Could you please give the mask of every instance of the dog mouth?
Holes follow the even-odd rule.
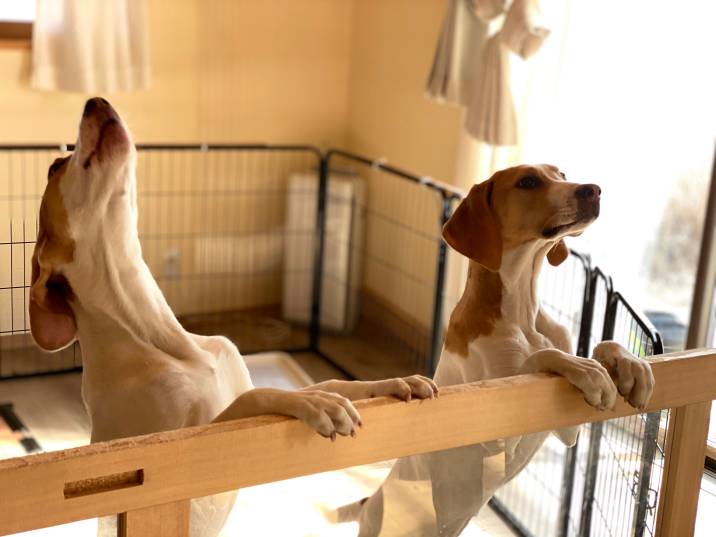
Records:
[[[104,142],[107,137],[108,132],[116,126],[121,126],[120,122],[116,114],[112,114],[108,118],[104,120],[100,127],[98,136],[94,147],[83,163],[84,170],[90,167],[93,158],[98,157],[102,148]]]
[[[122,154],[129,145],[130,138],[118,114],[107,100],[96,97],[86,101],[80,126],[80,140],[85,141],[85,149],[81,152],[87,155],[82,161],[83,168],[87,170],[96,162],[101,164],[105,157]]]
[[[562,232],[567,230],[571,227],[576,225],[579,222],[576,221],[556,226],[550,227],[543,229],[542,234],[544,238],[554,238]]]
[[[576,215],[576,218],[566,223],[545,227],[542,231],[542,236],[545,238],[550,239],[563,234],[571,229],[582,225],[586,226],[595,220],[599,215],[599,204],[595,204],[590,210],[582,211]]]

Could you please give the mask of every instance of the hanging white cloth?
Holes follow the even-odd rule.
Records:
[[[473,88],[471,99],[468,105],[465,122],[465,130],[477,140],[482,140],[492,145],[513,145],[517,143],[517,119],[511,91],[508,51],[501,39],[501,34],[499,33],[489,38],[482,52],[482,56],[476,70],[479,76]]]
[[[510,81],[510,51],[525,59],[536,53],[549,33],[540,10],[539,0],[513,0],[506,12],[507,0],[451,0],[440,35],[432,67],[428,78],[427,93],[433,98],[467,107],[465,127],[468,133],[476,139],[495,146],[516,145],[518,136],[518,128]],[[488,22],[504,14],[501,28],[489,37]]]
[[[472,66],[481,49],[487,34],[487,25],[474,8],[471,0],[449,0],[447,13],[442,27],[427,84],[426,90],[429,96],[439,101],[466,106],[470,103],[476,73]]]
[[[514,0],[508,12],[499,34],[503,43],[511,50],[526,60],[537,52],[550,32],[546,25],[537,0]]]
[[[32,86],[36,89],[90,93],[106,93],[142,89],[148,87],[150,76],[147,9],[145,0],[37,0],[36,19],[33,27],[32,66]]]

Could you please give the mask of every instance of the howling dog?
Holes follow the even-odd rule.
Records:
[[[32,336],[40,347],[49,351],[60,350],[78,339],[83,357],[82,396],[91,421],[91,442],[95,442],[263,414],[274,413],[297,417],[326,438],[354,434],[360,417],[350,400],[393,394],[404,399],[434,397],[438,391],[432,380],[419,376],[372,382],[327,381],[298,391],[254,388],[244,361],[234,344],[224,337],[195,335],[184,330],[174,315],[142,257],[137,228],[136,150],[125,124],[106,100],[96,97],[86,102],[74,153],[56,160],[49,168],[47,185],[41,203],[38,235],[33,255],[29,311]],[[236,497],[234,491],[192,501],[191,536],[216,536],[222,528]],[[111,534],[114,518],[100,519],[101,534]]]

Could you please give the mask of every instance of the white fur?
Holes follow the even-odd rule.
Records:
[[[651,396],[654,382],[648,362],[634,357],[615,342],[604,342],[595,348],[593,360],[573,356],[568,330],[548,317],[540,307],[537,295],[537,278],[546,254],[557,240],[530,240],[504,253],[499,273],[503,284],[501,314],[490,334],[480,336],[469,343],[467,358],[443,348],[435,376],[438,386],[450,385],[536,372],[551,372],[563,375],[583,393],[587,403],[601,409],[614,407],[618,389],[633,406],[643,407]],[[360,537],[409,535],[413,537],[453,537],[459,535],[470,520],[502,484],[506,483],[522,470],[542,444],[548,433],[539,433],[400,459],[381,488],[363,504],[359,514]],[[553,432],[567,445],[574,445],[578,432],[578,427]],[[404,512],[411,512],[410,527],[406,529]],[[617,387],[612,380],[609,370],[617,377]],[[355,512],[354,507],[345,512]]]
[[[297,417],[324,436],[354,435],[361,418],[349,400],[383,395],[431,397],[437,392],[431,380],[418,376],[372,382],[329,381],[298,391],[254,388],[246,366],[236,346],[226,338],[194,335],[182,329],[143,259],[137,231],[136,153],[128,131],[120,121],[121,129],[109,133],[101,144],[99,131],[106,119],[117,116],[108,104],[97,101],[95,112],[83,116],[76,150],[66,164],[60,183],[60,191],[75,248],[72,262],[51,266],[39,244],[36,251],[39,266],[65,276],[74,292],[71,304],[83,357],[82,395],[91,420],[91,442],[95,442],[268,413],[277,413]],[[191,532],[192,537],[218,535],[234,502],[235,493],[227,493],[192,501]],[[101,533],[116,535],[113,517],[101,520]],[[32,325],[36,338],[43,325]]]

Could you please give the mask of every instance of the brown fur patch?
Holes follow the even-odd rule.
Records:
[[[469,343],[480,336],[490,334],[494,328],[495,322],[501,318],[502,284],[499,273],[491,271],[471,260],[465,291],[452,313],[450,319],[445,340],[445,349],[467,359]]]
[[[46,188],[42,200],[39,215],[39,229],[33,258],[32,283],[35,284],[39,277],[43,286],[52,278],[52,274],[42,274],[43,269],[52,271],[55,266],[71,262],[74,256],[75,242],[70,236],[68,215],[60,191],[60,184],[66,164],[66,160],[61,167],[51,168]],[[36,298],[44,298],[46,290],[33,290]]]

